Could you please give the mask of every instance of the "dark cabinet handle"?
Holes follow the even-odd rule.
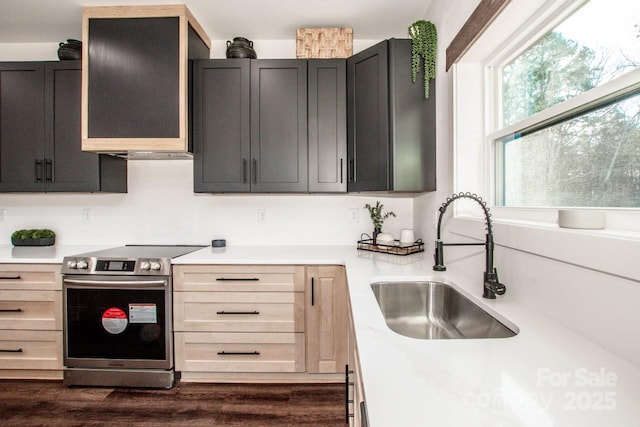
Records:
[[[350,382],[350,374],[354,373],[349,368],[348,363],[345,367],[345,423],[349,423],[349,418],[352,418],[354,416],[351,412],[350,414],[349,405],[353,404],[354,400],[349,398],[349,390],[350,386],[353,386],[353,382]]]
[[[53,164],[52,160],[48,159],[45,159],[44,165],[45,175],[45,180],[48,182],[53,182]]]
[[[2,276],[1,275],[0,280],[20,280],[21,278],[20,274],[15,276]]]
[[[219,311],[215,314],[222,315],[258,315],[261,313],[258,311]]]
[[[339,165],[340,171],[340,182],[342,185],[343,181],[343,167],[344,159],[342,158],[340,158],[340,167]]]
[[[242,181],[243,183],[247,183],[248,176],[247,175],[248,170],[247,169],[247,159],[242,158]]]
[[[259,351],[247,352],[230,352],[222,351],[217,353],[219,355],[260,355],[260,353]]]
[[[42,182],[42,174],[43,162],[37,159],[35,161],[35,182]]]
[[[311,305],[314,306],[315,298],[315,284],[313,276],[311,279]]]
[[[216,281],[259,281],[259,278],[231,278],[219,277],[221,278],[216,278]]]
[[[254,184],[257,183],[257,161],[258,160],[254,159],[252,161],[252,181]]]
[[[0,309],[0,312],[14,312],[19,313],[17,312],[22,312],[22,310],[21,308],[17,308],[15,309]]]
[[[16,349],[0,349],[0,352],[11,353],[21,353],[24,351],[20,348]]]
[[[350,159],[349,162],[349,181],[352,182],[355,180],[355,164],[354,159]]]

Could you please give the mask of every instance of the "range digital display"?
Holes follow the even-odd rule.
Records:
[[[108,260],[98,260],[96,264],[96,271],[110,271],[129,272],[133,272],[135,269],[135,261]]]

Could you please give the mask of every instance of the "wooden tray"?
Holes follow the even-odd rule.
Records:
[[[397,244],[392,245],[382,244],[375,244],[373,239],[364,239],[358,241],[357,249],[362,250],[403,256],[424,251],[424,244],[421,238],[409,246],[401,246],[399,241],[396,240]]]

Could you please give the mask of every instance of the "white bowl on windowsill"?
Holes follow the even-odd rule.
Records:
[[[586,209],[558,209],[558,225],[563,228],[584,229],[604,229],[606,225],[606,216],[603,211]]]

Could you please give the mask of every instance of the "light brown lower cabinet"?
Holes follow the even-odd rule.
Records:
[[[62,285],[59,265],[51,264],[0,264],[0,378],[23,379],[62,379]]]
[[[217,333],[183,332],[176,334],[175,340],[176,350],[176,368],[181,371],[212,372],[235,372],[252,373],[261,372],[270,373],[285,372],[289,373],[298,372],[304,372],[304,334],[300,333]]]
[[[305,308],[306,314],[306,357],[307,373],[342,373],[347,359],[348,331],[347,285],[345,269],[341,266],[308,266],[307,271],[307,291]]]
[[[346,279],[344,268],[339,266],[265,265],[176,265],[174,269],[174,318],[175,364],[184,381],[231,381],[240,382],[261,381],[298,382],[341,381],[347,356],[347,330]]]

